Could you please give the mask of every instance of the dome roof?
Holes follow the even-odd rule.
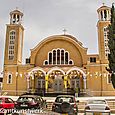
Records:
[[[20,11],[16,9],[16,10],[11,11],[10,14],[10,15],[15,14],[19,14],[23,16],[23,13]]]
[[[100,7],[97,11],[98,12],[102,10],[108,9],[108,10],[112,9],[109,7],[104,5]]]
[[[78,44],[82,46],[83,44],[79,41],[73,36],[68,34],[65,34],[60,36],[65,36],[70,38],[77,42]]]
[[[48,42],[53,40],[53,41],[58,39],[62,40],[61,39],[66,41],[70,41],[70,39],[73,44],[73,41],[76,45],[77,44],[82,48],[87,50],[87,48],[83,47],[83,44],[74,37],[72,35],[64,34],[62,35],[56,35],[50,36],[44,39],[40,42],[33,48],[32,47],[31,51],[35,50],[39,47]]]

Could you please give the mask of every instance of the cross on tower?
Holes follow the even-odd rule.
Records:
[[[106,3],[102,3],[104,7],[105,4]]]
[[[67,30],[65,29],[63,29],[64,35],[66,34]]]
[[[16,7],[16,10],[18,10],[18,7]]]

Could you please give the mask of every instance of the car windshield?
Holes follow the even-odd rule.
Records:
[[[21,97],[17,100],[20,101],[29,101],[29,102],[35,99],[31,97]]]
[[[87,103],[90,104],[106,104],[106,101],[104,100],[91,100]]]
[[[75,100],[71,97],[57,97],[55,102],[62,103],[62,102],[66,102],[73,103],[74,101]]]

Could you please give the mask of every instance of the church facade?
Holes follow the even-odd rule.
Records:
[[[37,46],[34,47],[31,51],[30,57],[26,61],[25,65],[22,64],[22,57],[24,33],[24,28],[22,24],[23,13],[18,10],[13,10],[15,11],[10,12],[10,24],[7,24],[6,35],[5,47],[4,64],[4,70],[3,83],[2,94],[6,93],[8,95],[20,95],[26,92],[30,92],[48,94],[54,93],[63,94],[61,93],[68,94],[73,94],[77,93],[81,94],[86,94],[90,96],[100,96],[115,95],[114,89],[112,86],[111,79],[110,75],[106,69],[108,66],[108,59],[109,49],[107,43],[108,43],[107,32],[107,26],[110,24],[111,8],[104,5],[97,10],[99,18],[97,23],[98,35],[98,44],[99,54],[87,54],[87,48],[83,47],[83,44],[71,35],[66,34],[50,36],[39,42]]]

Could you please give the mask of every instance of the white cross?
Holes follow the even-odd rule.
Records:
[[[66,34],[67,30],[65,29],[63,29],[64,35]]]
[[[16,10],[18,10],[18,7],[16,7]]]
[[[104,7],[105,4],[106,3],[102,3]]]

